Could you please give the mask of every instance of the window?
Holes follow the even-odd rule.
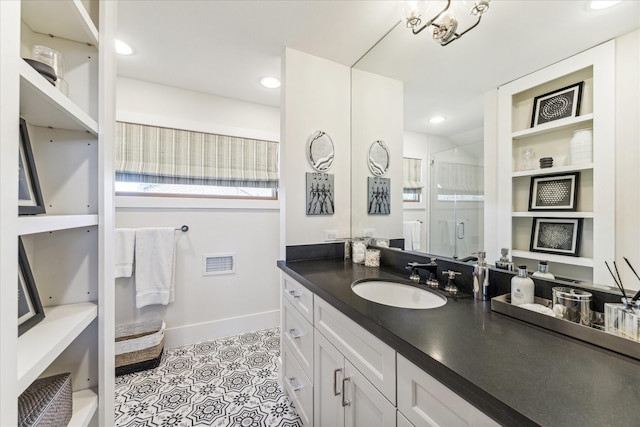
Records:
[[[421,159],[409,158],[404,157],[403,160],[403,171],[404,175],[403,194],[403,202],[421,202],[423,184],[422,181],[422,166]]]
[[[236,197],[259,198],[276,198],[278,185],[278,142],[219,135],[136,124],[117,122],[116,145],[116,176],[115,189],[118,194],[135,194],[176,195],[231,198]]]

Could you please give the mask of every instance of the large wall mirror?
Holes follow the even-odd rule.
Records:
[[[640,9],[637,2],[622,2],[608,9],[596,11],[589,8],[590,1],[549,1],[492,1],[479,26],[444,47],[434,41],[429,28],[416,36],[401,21],[353,66],[352,75],[352,233],[354,237],[368,235],[385,238],[405,238],[407,250],[463,259],[485,248],[485,223],[495,216],[496,206],[486,206],[485,191],[497,191],[496,179],[485,181],[487,167],[496,168],[495,159],[485,159],[484,143],[487,138],[497,138],[498,109],[493,101],[498,87],[612,39],[631,38],[636,45],[636,53],[630,66],[638,69],[637,47]],[[375,217],[367,213],[365,180],[372,175],[367,165],[366,153],[374,140],[385,140],[391,156],[388,174],[391,178],[391,215]],[[402,85],[400,99],[392,90],[393,99],[371,99],[371,88],[366,82],[373,82],[375,92],[382,86],[371,76],[379,76]],[[624,222],[616,218],[616,256],[621,258],[627,253],[640,258],[638,242],[626,244],[633,250],[621,249],[618,243]],[[465,26],[467,2],[454,1],[450,10],[460,18],[460,28]],[[378,127],[379,117],[371,118],[368,114],[390,117],[388,126],[400,126],[399,133]],[[402,167],[410,164],[418,172],[421,186],[410,187],[414,177]],[[638,92],[633,97],[631,111],[638,112]],[[437,116],[445,118],[440,124],[429,121]],[[498,258],[499,254],[491,254],[490,264]],[[371,113],[372,105],[378,106],[378,111]],[[640,137],[635,126],[635,141]],[[616,152],[618,158],[621,149],[618,145]]]

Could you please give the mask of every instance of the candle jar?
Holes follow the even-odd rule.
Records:
[[[379,267],[380,265],[380,250],[376,249],[367,249],[365,255],[365,266],[368,267]]]

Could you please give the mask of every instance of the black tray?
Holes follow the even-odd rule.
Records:
[[[52,67],[47,64],[32,59],[24,58],[22,59],[25,61],[39,73],[52,84],[55,85],[57,78],[55,71]]]

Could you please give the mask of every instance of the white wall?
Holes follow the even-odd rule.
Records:
[[[640,200],[638,196],[638,189],[640,185],[640,144],[640,29],[616,40],[616,162],[615,166],[616,174],[616,209],[615,250],[617,261],[621,262],[623,256],[628,258],[637,271],[640,267],[640,223],[638,216],[640,209]],[[629,269],[625,267],[620,270],[625,288],[640,289],[640,283]]]
[[[351,86],[352,100],[352,131],[351,135],[352,173],[351,181],[352,191],[352,235],[355,237],[366,236],[365,229],[374,230],[371,236],[392,239],[402,238],[403,234],[402,230],[403,146],[403,82],[361,70],[353,69]],[[377,140],[383,140],[388,147],[390,156],[389,168],[383,177],[390,179],[391,206],[389,215],[368,215],[368,178],[374,176],[368,168],[368,154],[372,143]]]
[[[116,227],[180,226],[186,223],[190,228],[188,233],[177,232],[176,277],[176,301],[168,306],[150,306],[136,310],[133,279],[116,279],[116,324],[128,323],[140,319],[163,318],[167,325],[166,348],[273,326],[279,324],[279,275],[275,264],[279,256],[279,207],[277,201],[229,201],[205,199],[138,197],[121,197],[116,199]],[[133,80],[119,78],[117,84],[117,120],[231,135],[279,140],[279,109]],[[202,254],[236,253],[236,273],[230,275],[202,276]]]
[[[283,246],[319,243],[324,240],[324,230],[337,230],[337,237],[350,237],[350,218],[351,214],[350,185],[350,73],[349,67],[301,52],[287,48],[284,53],[282,70],[284,74],[282,104],[281,177],[281,227],[284,234],[281,238]],[[335,193],[335,214],[306,216],[306,172],[315,172],[308,162],[305,150],[308,137],[318,130],[322,130],[330,136],[334,144],[335,156],[332,167],[326,172],[334,175]]]

